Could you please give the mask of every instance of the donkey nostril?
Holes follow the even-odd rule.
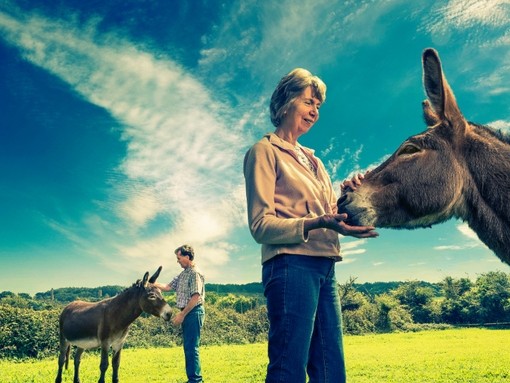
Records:
[[[345,194],[339,198],[337,202],[337,205],[340,205],[344,203],[344,201],[345,203],[347,199],[347,195]]]

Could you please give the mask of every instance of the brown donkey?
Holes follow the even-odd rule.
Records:
[[[93,303],[81,301],[75,301],[66,306],[60,316],[60,353],[58,361],[58,371],[55,382],[60,383],[62,379],[62,371],[64,362],[67,370],[71,345],[76,345],[77,347],[74,359],[74,383],[79,383],[79,369],[81,356],[84,350],[101,347],[100,377],[98,383],[105,383],[105,373],[108,367],[108,357],[110,346],[113,351],[112,358],[113,376],[111,380],[115,383],[119,381],[118,374],[121,351],[127,336],[130,324],[144,312],[160,317],[168,321],[171,317],[171,308],[162,296],[160,290],[152,285],[156,280],[162,269],[161,265],[154,275],[149,279],[149,272],[145,273],[143,280],[139,280],[116,297]]]
[[[466,221],[479,237],[503,262],[510,264],[510,138],[500,132],[485,126],[466,121],[459,109],[453,93],[443,73],[438,53],[432,49],[426,49],[423,53],[423,81],[428,100],[423,102],[424,119],[428,126],[427,130],[405,140],[390,158],[366,175],[364,182],[354,191],[350,190],[338,200],[339,212],[348,213],[348,222],[360,225],[370,225],[382,228],[411,229],[430,226],[453,217]]]

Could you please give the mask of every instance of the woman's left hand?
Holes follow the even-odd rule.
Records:
[[[361,185],[363,180],[364,180],[365,176],[368,172],[368,171],[364,174],[358,174],[354,175],[351,179],[344,180],[342,184],[340,186],[342,192],[349,190],[352,191],[356,190],[357,187]]]

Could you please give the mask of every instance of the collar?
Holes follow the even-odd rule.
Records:
[[[295,146],[279,137],[274,133],[267,133],[267,134],[263,136],[266,137],[271,144],[288,151],[293,151],[295,150]],[[315,150],[312,149],[301,145],[298,142],[296,146],[298,146],[303,149],[307,152],[312,156],[314,156],[314,154]]]

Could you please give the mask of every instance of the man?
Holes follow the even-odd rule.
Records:
[[[186,373],[188,378],[188,383],[196,383],[203,382],[201,372],[201,367],[199,351],[201,330],[205,316],[205,312],[203,306],[205,298],[205,281],[203,273],[196,266],[194,262],[194,251],[192,247],[188,245],[182,245],[175,250],[177,261],[184,270],[168,284],[155,283],[154,285],[164,291],[176,290],[176,305],[181,311],[173,317],[172,321],[175,326],[182,325],[183,343],[185,358]]]

